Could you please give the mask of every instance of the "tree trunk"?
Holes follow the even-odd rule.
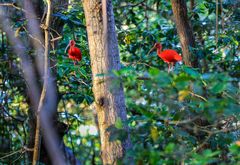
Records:
[[[36,119],[35,112],[37,111],[37,107],[32,108],[33,106],[29,106],[31,107],[28,112],[29,118],[29,131],[28,148],[33,148],[34,144],[36,125]],[[27,3],[28,10],[32,9],[31,7],[33,7],[34,11],[29,11],[29,13],[35,14],[37,18],[41,18],[43,17],[44,9],[44,5],[43,1],[32,0],[34,1],[30,2],[26,2],[31,4],[33,5],[29,6]],[[54,17],[51,21],[51,29],[53,29],[59,33],[57,34],[61,34],[63,29],[64,23],[62,20],[57,17]],[[63,6],[66,10],[68,6],[68,0],[52,0],[52,4],[56,7],[53,10],[54,13],[59,12],[57,11],[61,9],[57,6]],[[53,67],[54,68],[52,74],[53,78],[55,82],[51,85],[53,85],[51,90],[54,96],[58,96],[57,85],[56,80],[57,74],[57,70]],[[52,123],[58,123],[57,113],[58,99],[57,102],[52,102],[52,104],[55,103],[57,104],[52,105],[55,109],[53,113],[49,113],[51,120]],[[40,162],[46,161],[50,161],[50,158],[43,146],[42,144],[41,146],[40,153]],[[40,82],[43,65],[42,67],[37,66],[37,62],[39,62],[39,59],[36,59],[34,65],[33,65],[35,70],[33,71],[36,73],[37,77],[35,77],[39,80],[38,82]],[[56,61],[56,56],[54,56],[49,60],[51,60],[50,67],[54,66],[56,65],[57,59]],[[36,38],[43,40],[43,33],[38,34],[35,30],[34,32],[31,32],[35,35],[33,36],[39,36]],[[39,22],[33,23],[37,20],[31,20],[30,23],[32,25],[37,25],[37,27],[33,26],[33,29],[38,29],[39,25]],[[38,47],[43,47],[39,43],[34,40],[31,40],[30,43],[34,43]],[[33,156],[33,152],[28,152],[28,158],[31,162]],[[57,47],[58,41],[55,41],[55,42],[51,44],[55,46],[53,47]],[[55,37],[59,37],[54,35],[56,34],[55,33],[51,34]],[[30,48],[34,50],[32,44]],[[41,87],[41,84],[39,83],[39,87]],[[39,99],[40,97],[40,91],[39,93]],[[58,128],[54,128],[57,130],[58,132]]]
[[[121,143],[118,141],[110,141],[111,131],[107,130],[109,127],[114,125],[116,121],[121,119],[122,122],[126,121],[126,111],[123,88],[121,83],[117,79],[112,76],[109,76],[112,70],[120,70],[120,60],[119,55],[118,44],[115,29],[115,24],[113,12],[112,3],[110,0],[106,0],[106,6],[107,14],[102,12],[102,5],[101,0],[83,0],[83,5],[85,14],[87,31],[88,36],[88,40],[90,52],[92,73],[93,85],[93,90],[95,101],[96,108],[98,119],[98,123],[101,141],[101,153],[102,159],[104,164],[116,164],[119,159],[123,158],[125,152],[131,145],[128,134],[126,139],[121,139]],[[128,133],[127,127],[124,127],[124,130]],[[104,13],[107,19],[102,17]],[[107,27],[104,27],[104,24],[107,24]],[[102,75],[104,76],[97,76]]]
[[[195,42],[193,32],[188,20],[187,11],[186,1],[184,0],[171,0],[172,8],[174,16],[178,34],[180,39],[181,44],[183,53],[183,61],[185,64],[186,65],[194,67],[198,67],[198,62],[197,57],[190,49],[190,47],[194,48],[195,46]]]

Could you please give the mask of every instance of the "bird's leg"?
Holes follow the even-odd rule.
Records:
[[[74,66],[78,63],[76,62],[78,61],[74,60]],[[74,69],[74,74],[76,78],[77,76],[76,75],[76,71]]]
[[[173,61],[171,64],[170,62],[171,66],[171,71],[173,71],[174,65]]]

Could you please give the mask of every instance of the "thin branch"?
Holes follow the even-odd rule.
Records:
[[[148,2],[146,0],[145,5],[146,5],[145,10],[145,14],[146,26],[146,30],[149,30],[149,21],[148,10],[146,9],[147,5]]]
[[[199,150],[202,146],[204,146],[211,137],[212,136],[219,133],[225,133],[235,131],[240,129],[240,125],[236,125],[238,126],[226,128],[219,130],[218,130],[211,132],[213,131],[204,131],[208,133],[208,136],[205,140],[200,146],[195,149],[195,151]]]
[[[210,139],[213,134],[211,133],[209,133],[209,134],[205,140],[198,146],[191,151],[192,152],[198,151],[200,149],[206,144],[207,144],[208,140]]]
[[[170,120],[163,119],[165,123],[166,122],[168,124],[175,125],[179,125],[184,124],[191,123],[200,117],[197,116],[191,119],[188,119],[180,121],[168,121]]]
[[[158,9],[155,9],[151,7],[146,4],[145,5],[145,1],[141,1],[141,2],[134,4],[129,3],[126,5],[118,6],[121,8],[129,8],[140,7],[144,7],[145,9],[146,10],[158,13]]]
[[[196,94],[192,92],[190,92],[191,95],[201,99],[205,101],[206,103],[207,101],[207,99],[200,95]]]
[[[5,42],[4,37],[4,33],[5,32],[1,31],[1,37],[2,41],[1,46],[2,53],[4,54],[4,44],[5,46],[4,40]]]
[[[0,160],[2,160],[6,158],[16,154],[23,151],[22,147],[20,150],[19,148],[19,150],[8,153],[4,156],[2,157],[0,157]]]
[[[69,120],[69,118],[68,113],[66,109],[66,105],[64,100],[62,100],[63,105],[64,109],[64,113],[67,120],[67,125],[70,126],[71,124]],[[67,132],[70,137],[70,141],[73,153],[73,155],[75,155],[75,151],[73,142],[72,138],[73,139],[71,134],[69,130],[68,132]]]
[[[194,0],[190,0],[190,9],[192,13],[194,8],[195,7],[195,3]]]
[[[51,30],[56,33],[58,37],[54,37],[57,38],[62,38],[62,35],[61,35],[54,29],[50,27]],[[53,40],[53,39],[52,38],[52,40]]]
[[[24,9],[15,5],[15,3],[0,3],[0,6],[5,6],[12,7],[18,10],[22,11],[26,13],[29,13]]]
[[[127,5],[123,5],[121,6],[120,4],[120,8],[126,8],[124,7],[131,8],[144,4],[143,3],[145,2],[143,1],[140,2],[135,4],[128,3]]]
[[[222,0],[220,0],[220,4],[221,16],[221,22],[222,28],[222,32],[224,32],[224,21],[225,23],[224,18],[223,11],[224,13],[223,9],[223,5]]]
[[[51,42],[56,42],[54,41],[58,40],[62,39],[62,36],[58,36],[58,37],[53,38],[52,37]]]
[[[29,152],[33,152],[35,150],[33,148],[29,148],[25,146],[23,146],[24,150]]]
[[[216,0],[216,29],[215,30],[216,34],[215,38],[216,42],[215,40],[216,44],[216,49],[218,46],[218,0]]]
[[[25,119],[21,119],[23,120],[17,118],[13,116],[8,112],[4,106],[0,105],[0,106],[6,114],[14,120],[18,122],[22,123],[26,120]]]
[[[25,152],[21,152],[20,157],[19,155],[16,159],[11,162],[13,164],[15,164],[15,162],[22,158],[24,153]]]
[[[24,32],[28,33],[28,36],[39,43],[44,49],[45,47],[44,45],[41,41],[41,40],[36,37],[35,37],[29,32],[28,31],[23,25],[22,28],[26,31]]]
[[[21,152],[22,153],[26,152],[27,151],[33,152],[32,151],[34,150],[30,148],[28,148],[25,146],[22,147],[22,148],[16,151],[15,151],[8,153],[2,157],[0,157],[0,160],[2,160],[16,154]]]
[[[135,79],[140,80],[152,80],[150,77],[146,76],[139,76]]]

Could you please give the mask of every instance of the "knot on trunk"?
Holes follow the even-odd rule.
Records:
[[[105,102],[104,99],[105,101],[104,97],[101,97],[97,99],[97,102],[96,100],[97,105],[102,106],[104,106]]]

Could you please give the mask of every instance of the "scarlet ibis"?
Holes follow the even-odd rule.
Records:
[[[175,50],[169,49],[162,51],[162,45],[159,43],[155,43],[155,45],[151,49],[148,54],[155,49],[157,49],[157,53],[160,58],[165,62],[168,63],[168,72],[172,69],[173,69],[174,64],[177,62],[182,60],[182,58]]]
[[[76,61],[81,61],[82,57],[81,51],[78,47],[74,46],[76,45],[76,42],[74,40],[70,40],[68,45],[67,46],[65,50],[65,52],[67,51],[68,47],[70,47],[68,51],[68,55],[70,59],[74,60],[74,66]]]

